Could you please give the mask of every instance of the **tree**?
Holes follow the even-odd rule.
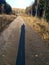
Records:
[[[0,0],[0,14],[4,13],[9,14],[12,12],[12,9],[10,5],[8,4],[7,4],[6,0]]]
[[[0,4],[5,4],[5,0],[0,0]]]
[[[46,15],[45,13],[47,21],[49,21],[49,0],[46,0]]]
[[[31,15],[30,11],[32,10],[32,15],[35,16],[42,17],[48,20],[46,21],[49,21],[49,0],[35,0],[34,4],[32,4],[31,8],[30,5],[27,9],[27,13],[28,11]]]
[[[5,3],[6,3],[5,0],[0,0],[0,14],[4,13],[3,12]]]
[[[43,15],[42,15],[44,19],[45,17],[48,21],[49,19],[49,0],[40,0],[39,5],[39,9],[40,9],[44,10],[42,12]]]
[[[12,13],[12,9],[10,5],[6,3],[4,7],[6,15],[7,14],[11,14]]]

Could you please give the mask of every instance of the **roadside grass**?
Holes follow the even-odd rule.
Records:
[[[44,41],[49,43],[49,23],[45,20],[42,18],[40,19],[36,17],[28,16],[22,16],[22,17],[32,28],[40,34],[43,40],[46,40]]]
[[[0,15],[0,32],[4,30],[4,29],[8,27],[8,25],[17,17],[14,15],[9,15],[4,14]]]

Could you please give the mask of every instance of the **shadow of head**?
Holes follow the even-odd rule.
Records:
[[[22,27],[25,28],[25,25],[23,23]]]
[[[25,34],[25,26],[24,23],[21,27],[21,35]]]

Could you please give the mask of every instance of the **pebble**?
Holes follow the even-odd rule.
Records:
[[[38,57],[37,53],[35,56],[36,57]]]
[[[5,55],[1,55],[4,57],[5,57]]]
[[[11,64],[6,64],[9,65]]]

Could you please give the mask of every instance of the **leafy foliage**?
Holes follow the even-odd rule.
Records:
[[[26,12],[28,12],[34,16],[37,15],[38,17],[42,17],[47,19],[48,22],[49,20],[49,0],[35,0],[35,3],[31,5],[33,6],[26,8]],[[32,9],[32,14],[31,12]],[[39,1],[39,2],[38,3],[38,1]]]
[[[10,14],[12,11],[12,10],[10,5],[6,3],[4,7],[5,11],[6,14]]]
[[[8,4],[7,4],[6,0],[0,0],[0,14],[4,13],[9,14],[12,12],[12,9],[10,5]]]
[[[5,0],[0,0],[0,4],[5,4]]]

